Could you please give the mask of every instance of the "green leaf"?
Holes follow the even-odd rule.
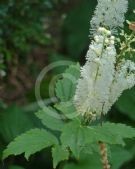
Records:
[[[44,107],[43,110],[38,111],[36,114],[37,117],[42,121],[43,125],[44,125],[50,129],[55,130],[61,131],[64,125],[64,122],[60,119],[61,117],[55,110],[49,107]]]
[[[56,90],[56,95],[60,100],[64,102],[65,101],[69,101],[74,96],[76,87],[77,81],[80,75],[80,68],[79,64],[75,65],[72,65],[67,69],[63,75],[63,79],[62,80],[58,80],[57,84],[56,82],[56,87],[55,92]]]
[[[108,143],[112,142],[113,137],[112,136],[108,138],[108,134],[104,132],[100,133],[101,128],[96,129],[96,126],[92,127],[90,127],[82,126],[79,121],[74,121],[65,125],[65,128],[64,126],[63,131],[61,136],[61,140],[63,147],[69,147],[73,153],[73,154],[78,160],[81,152],[86,152],[86,148],[92,151],[89,153],[93,153],[93,149],[95,151],[91,146],[93,143],[97,143],[97,147],[99,141],[104,141]]]
[[[132,152],[131,154],[128,150],[124,149],[123,148],[123,147],[122,147],[115,146],[111,147],[111,157],[110,161],[112,165],[112,169],[119,169],[122,165],[124,163],[130,160],[131,158],[132,160]]]
[[[74,121],[66,125],[65,126],[63,129],[63,131],[61,137],[61,141],[64,148],[69,147],[70,147],[71,151],[72,151],[74,156],[77,158],[79,158],[80,153],[84,144],[85,144],[84,139],[85,141],[85,131],[83,127],[82,127],[78,121]]]
[[[60,102],[60,103],[55,105],[55,108],[63,113],[67,118],[72,119],[74,117],[78,116],[76,109],[72,102],[73,101],[68,101],[66,102]]]
[[[84,154],[93,155],[91,154],[96,153],[100,154],[100,148],[98,144],[97,145],[97,141],[96,143],[91,143],[87,145],[87,144],[83,147],[82,151]]]
[[[80,152],[86,151],[86,147],[91,149],[91,145],[90,147],[87,146],[94,143],[98,143],[99,141],[103,142],[107,144],[118,145],[125,145],[124,139],[128,138],[132,138],[135,137],[135,129],[132,128],[123,124],[105,123],[103,123],[102,127],[100,126],[93,126],[89,127],[81,126],[81,125],[78,121],[74,121],[65,125],[65,126],[62,133],[61,138],[62,145],[65,147],[70,147],[71,150],[76,158],[79,158]]]
[[[13,141],[9,144],[6,150],[4,150],[3,155],[3,159],[7,158],[10,155],[18,155],[24,153],[25,153],[25,158],[28,159],[30,155],[35,153],[45,148],[53,145],[58,143],[58,142],[55,136],[43,129],[31,129],[31,130],[19,136]]]
[[[118,145],[122,145],[124,146],[125,144],[124,139],[130,138],[130,139],[135,137],[135,129],[129,126],[127,126],[124,124],[118,124],[112,123],[106,122],[108,123],[103,123],[102,126],[97,126],[87,127],[86,131],[85,132],[86,136],[85,143],[89,144],[93,140],[95,142],[101,141],[102,142],[109,144],[116,145],[114,144]]]
[[[62,148],[62,146],[58,145],[56,145],[56,146],[52,148],[52,152],[53,162],[53,167],[56,168],[59,163],[60,162],[66,160],[68,160],[69,154],[68,150]]]
[[[101,155],[100,155],[96,153],[91,154],[93,155],[83,154],[83,152],[80,156],[80,158],[78,162],[76,163],[71,162],[66,164],[64,168],[65,169],[100,169],[102,168]],[[111,166],[112,169],[120,169],[120,168],[124,162],[126,162],[132,158],[132,155],[126,150],[125,150],[121,147],[117,147],[115,146],[114,148],[114,145],[111,149],[112,151],[111,155],[112,153],[111,159],[109,159]]]
[[[91,155],[81,154],[81,156],[78,162],[76,163],[71,162],[66,164],[64,167],[64,169],[101,169],[102,167],[101,156],[98,154],[95,153]]]
[[[116,123],[112,123],[106,122],[108,123],[104,123],[102,127],[97,126],[96,128],[95,126],[95,131],[97,132],[97,136],[99,132],[100,133],[99,137],[101,141],[106,142],[104,143],[115,144],[125,145],[124,139],[128,139],[128,138],[130,139],[135,137],[135,129],[131,127],[124,124],[118,124],[120,123],[114,124]]]
[[[73,81],[78,80],[78,79],[80,76],[80,67],[79,63],[78,63],[74,65],[70,65],[69,68],[68,67],[65,71],[65,73],[63,73],[63,77],[64,77],[67,78],[65,77],[70,78],[71,76],[71,79],[73,75]]]

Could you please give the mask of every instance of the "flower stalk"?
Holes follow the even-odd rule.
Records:
[[[101,142],[99,142],[100,148],[100,150],[102,158],[103,169],[111,169],[111,167],[108,160],[107,149],[105,144]]]

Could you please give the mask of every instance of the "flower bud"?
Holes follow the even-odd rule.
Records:
[[[105,39],[105,43],[108,44],[109,42],[109,40],[107,39]]]
[[[115,40],[115,38],[116,37],[112,36],[111,35],[110,40]]]
[[[94,38],[97,43],[99,42],[99,36],[96,35]]]
[[[106,33],[109,37],[111,35],[111,31],[107,30]]]
[[[112,45],[114,45],[115,44],[114,40],[111,40],[110,43]]]

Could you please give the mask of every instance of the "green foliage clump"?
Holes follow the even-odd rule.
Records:
[[[0,54],[1,52],[0,61],[2,56],[4,60],[3,64],[0,63],[0,70],[6,69],[8,63],[12,64],[13,60],[18,61],[23,61],[23,62],[28,59],[26,57],[33,48],[41,46],[49,45],[52,41],[51,37],[47,30],[48,28],[48,21],[47,23],[48,18],[53,12],[53,10],[57,9],[58,4],[64,4],[68,1],[62,0],[58,1],[48,0],[39,0],[41,1],[33,0],[25,0],[21,1],[15,0],[6,0],[0,2]],[[1,75],[3,76],[5,75],[2,70]]]
[[[124,124],[116,123],[118,124],[107,122],[103,123],[102,126],[99,124],[94,124],[90,126],[84,125],[82,117],[79,115],[74,118],[71,118],[73,113],[69,108],[68,114],[64,111],[66,107],[62,109],[58,105],[62,103],[66,106],[72,105],[67,103],[67,102],[73,103],[72,99],[76,88],[76,83],[70,84],[70,79],[67,79],[67,77],[74,77],[77,81],[77,75],[79,75],[79,64],[76,65],[71,65],[65,72],[62,79],[58,80],[56,84],[56,94],[59,99],[59,103],[58,103],[52,107],[45,107],[40,111],[35,114],[41,121],[45,127],[41,129],[36,128],[29,131],[17,137],[14,141],[10,143],[6,149],[3,154],[3,160],[7,157],[12,154],[17,155],[24,153],[26,158],[28,159],[30,155],[31,155],[47,147],[52,147],[53,165],[55,169],[59,162],[64,161],[70,159],[82,159],[82,153],[85,157],[85,154],[92,154],[97,158],[97,163],[91,165],[92,167],[95,165],[100,165],[100,158],[98,154],[100,153],[98,143],[103,142],[107,144],[111,149],[114,145],[118,145],[125,146],[125,139],[130,139],[135,137],[135,129]],[[72,168],[72,164],[70,167],[67,164],[66,168]],[[59,133],[58,135],[53,131],[57,131]],[[64,83],[65,79],[69,83]],[[68,94],[70,90],[70,96]],[[57,118],[53,115],[57,115]]]
[[[77,116],[74,120],[72,118],[76,111],[72,101],[72,97],[74,94],[74,90],[77,86],[72,84],[68,77],[63,79],[56,84],[56,92],[59,102],[51,107],[45,107],[36,113],[36,116],[42,121],[43,125],[34,125],[38,120],[26,114],[18,107],[14,106],[0,111],[0,156],[2,159],[2,150],[4,149],[4,145],[8,143],[19,135],[21,144],[20,144],[18,139],[15,139],[14,145],[24,148],[18,153],[26,153],[27,150],[23,141],[30,137],[28,133],[21,135],[20,134],[32,128],[36,128],[37,129],[32,131],[39,131],[38,127],[42,127],[45,135],[43,136],[45,140],[42,142],[42,139],[37,141],[44,144],[43,147],[38,147],[34,152],[30,149],[29,154],[32,154],[39,150],[48,146],[51,146],[52,150],[53,164],[55,169],[59,162],[69,160],[63,167],[65,169],[100,169],[102,168],[97,140],[104,140],[109,146],[109,157],[112,165],[112,169],[127,168],[123,166],[123,162],[130,161],[127,163],[128,169],[134,169],[134,160],[132,164],[131,159],[134,159],[134,140],[127,140],[126,142],[128,146],[124,149],[120,144],[124,146],[125,138],[131,138],[134,134],[134,129],[126,125],[110,123],[103,123],[102,129],[99,125],[93,124],[90,128],[92,131],[89,130],[87,141],[83,142],[85,140],[83,132],[86,127],[81,124],[81,117]],[[4,53],[4,61],[0,63],[0,69],[6,69],[5,64],[9,58],[13,58],[19,55],[19,60],[24,59],[24,56],[35,46],[40,45],[49,44],[51,40],[46,33],[45,29],[43,29],[43,23],[44,17],[49,15],[60,3],[66,3],[66,0],[57,1],[53,0],[30,1],[28,0],[23,1],[11,0],[0,1],[0,14],[1,18],[0,25],[0,50],[3,55]],[[67,54],[71,56],[74,59],[83,56],[83,52],[87,46],[89,27],[89,17],[93,12],[94,6],[96,5],[96,1],[90,0],[85,0],[78,4],[68,14],[65,21],[63,30],[63,43]],[[112,121],[119,122],[121,121],[126,124],[134,126],[135,116],[135,100],[134,93],[135,87],[123,94],[107,117]],[[129,9],[127,15],[127,20],[134,21],[134,16],[132,12],[135,7],[135,3],[133,0],[129,0]],[[9,154],[17,154],[16,150],[12,143],[6,151],[8,157]],[[54,142],[49,144],[47,144],[46,132],[50,132],[53,136]],[[56,53],[58,54],[53,56],[51,61],[65,59],[65,56],[61,58],[61,53]],[[70,71],[71,76],[76,72],[75,79],[80,76],[80,72],[73,71],[71,68],[66,71]],[[11,165],[8,169],[24,169],[16,165]],[[59,120],[48,114],[54,114],[61,118]],[[44,159],[44,161],[49,158],[46,152]],[[30,168],[35,169],[35,165],[30,166],[25,168]],[[33,139],[29,139],[29,143],[33,144]],[[93,130],[96,132],[92,137],[91,135]],[[34,161],[38,161],[40,157],[36,159],[34,157]],[[99,132],[99,130],[102,134],[102,138]],[[91,138],[93,139],[93,143],[91,143]],[[39,137],[39,133],[35,132]],[[114,145],[118,143],[118,147]],[[34,134],[31,135],[34,139]],[[0,103],[0,110],[1,108],[1,101]],[[45,89],[41,92],[44,93]],[[4,168],[1,164],[0,167]],[[78,66],[75,67],[78,69],[79,70]],[[39,169],[40,166],[36,167]],[[129,31],[127,27],[127,32]],[[74,136],[72,131],[74,131]],[[73,140],[74,137],[76,141]],[[68,143],[66,140],[67,137]]]

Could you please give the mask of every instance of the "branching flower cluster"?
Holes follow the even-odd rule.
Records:
[[[91,119],[100,118],[102,114],[106,114],[110,109],[120,96],[124,90],[132,88],[135,84],[135,63],[130,60],[124,59],[124,56],[128,53],[135,52],[130,43],[135,42],[134,33],[130,36],[123,34],[125,38],[125,42],[119,42],[120,47],[117,52],[115,44],[117,38],[113,36],[113,29],[118,26],[122,26],[124,21],[124,14],[127,10],[127,6],[128,2],[125,0],[102,0],[102,2],[99,0],[98,5],[91,23],[94,29],[98,28],[94,35],[94,39],[90,44],[88,52],[86,56],[86,64],[82,67],[81,72],[81,76],[78,82],[76,93],[74,99],[74,103],[77,110],[80,114],[90,116]],[[105,27],[99,27],[100,23]],[[107,25],[110,29],[105,28]],[[103,18],[99,18],[100,14]],[[101,15],[102,12],[105,15]],[[118,10],[119,6],[121,8]]]
[[[110,150],[116,145],[121,146],[125,145],[124,139],[130,139],[135,138],[135,129],[124,124],[107,122],[102,122],[102,117],[101,119],[101,123],[89,123],[100,117],[108,112],[112,106],[120,96],[124,90],[132,88],[135,84],[135,64],[133,61],[129,60],[135,51],[132,46],[135,41],[134,31],[135,24],[129,25],[129,29],[133,32],[129,35],[123,31],[120,33],[114,34],[114,30],[117,31],[116,27],[123,27],[124,15],[126,13],[127,9],[128,0],[98,0],[98,5],[95,12],[95,15],[91,21],[92,29],[94,29],[93,39],[89,47],[86,57],[86,64],[81,69],[79,64],[70,65],[62,75],[60,79],[56,83],[54,92],[56,93],[57,101],[56,105],[54,102],[48,106],[40,105],[42,109],[35,113],[37,117],[41,122],[44,127],[32,129],[16,137],[7,147],[4,151],[2,156],[3,160],[11,155],[19,155],[23,153],[25,154],[25,158],[28,159],[31,155],[44,149],[50,146],[53,159],[53,168],[55,169],[61,161],[69,160],[66,166],[73,166],[73,168],[77,168],[80,163],[76,163],[76,159],[81,161],[81,168],[87,167],[87,162],[86,158],[94,160],[94,163],[88,163],[88,168],[99,168],[108,169],[115,168],[116,164],[116,160],[114,160],[114,164],[110,165],[108,158],[107,146],[112,146]],[[40,85],[44,70],[46,74],[46,68],[42,70],[37,81]],[[101,157],[102,164],[96,165],[98,158],[97,153],[101,153]],[[35,89],[36,94],[40,96],[40,89],[36,84]],[[120,154],[117,148],[113,153],[116,152],[116,157]],[[49,66],[49,70],[54,66]],[[37,87],[39,91],[37,94]]]

